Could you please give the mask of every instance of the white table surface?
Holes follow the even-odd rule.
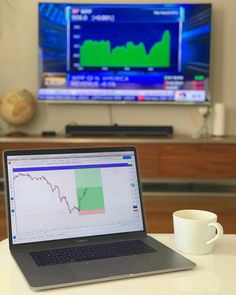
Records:
[[[160,274],[143,277],[106,282],[55,289],[38,292],[31,290],[23,275],[10,254],[8,247],[8,240],[0,241],[0,294],[5,295],[12,294],[17,295],[38,294],[74,294],[80,295],[89,294],[93,295],[122,294],[148,295],[152,294],[159,295],[163,294],[168,295],[183,295],[187,294],[204,295],[210,294],[229,295],[236,295],[236,235],[224,235],[222,240],[218,241],[212,253],[207,255],[183,255],[197,263],[196,269],[192,270],[176,272],[172,273]],[[174,239],[172,234],[155,234],[154,237],[168,246],[174,249]]]

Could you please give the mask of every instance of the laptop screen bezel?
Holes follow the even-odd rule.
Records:
[[[144,212],[143,200],[142,196],[141,185],[139,170],[139,165],[137,157],[137,151],[135,146],[127,146],[125,147],[118,146],[114,147],[100,147],[92,148],[94,147],[78,148],[64,148],[42,149],[36,149],[14,150],[7,150],[3,152],[4,164],[5,195],[6,199],[7,217],[8,232],[9,240],[9,244],[10,248],[29,246],[35,245],[35,246],[44,244],[45,245],[51,245],[55,243],[60,244],[65,244],[75,242],[75,243],[92,242],[95,238],[96,240],[113,239],[122,237],[124,238],[142,236],[146,235],[146,222]],[[140,200],[143,230],[139,231],[132,232],[118,233],[109,234],[94,236],[89,236],[72,238],[68,238],[57,240],[51,240],[34,242],[26,243],[14,244],[12,238],[12,224],[10,210],[10,204],[9,195],[10,197],[9,184],[8,169],[7,160],[9,156],[15,156],[53,154],[93,153],[120,152],[134,152],[135,157],[135,161],[137,174],[138,188]]]

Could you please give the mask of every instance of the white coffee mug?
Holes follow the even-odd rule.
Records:
[[[192,254],[197,255],[206,254],[211,252],[213,248],[214,242],[220,238],[223,234],[223,227],[217,221],[217,214],[208,211],[187,209],[174,212],[173,216],[174,236],[176,249],[187,254]]]

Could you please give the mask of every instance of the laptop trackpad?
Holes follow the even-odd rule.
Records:
[[[72,270],[74,274],[78,276],[79,280],[90,280],[102,278],[107,277],[117,276],[121,276],[125,275],[129,276],[132,274],[143,273],[153,271],[153,267],[149,264],[148,264],[142,259],[134,255],[135,256],[130,256],[114,258],[104,259],[92,261],[77,263],[71,264],[67,266]]]

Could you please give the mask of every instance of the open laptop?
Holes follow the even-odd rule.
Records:
[[[142,202],[136,151],[134,147],[107,147],[105,148],[20,150],[4,151],[4,158],[9,229],[9,244],[11,253],[25,276],[30,286],[37,290],[117,279],[195,268],[195,264],[159,242],[147,235]]]

